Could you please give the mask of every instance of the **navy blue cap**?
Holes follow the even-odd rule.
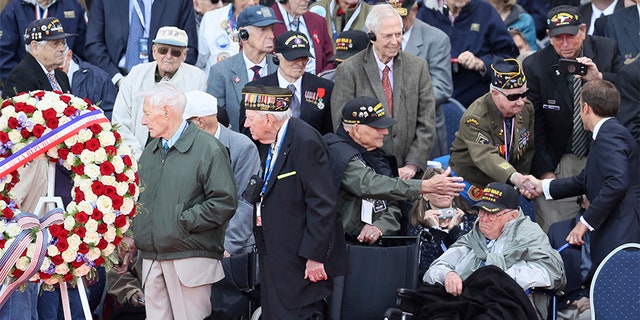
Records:
[[[238,27],[255,26],[262,27],[282,22],[276,18],[274,12],[269,8],[265,6],[261,5],[257,5],[246,8],[240,14],[237,19],[237,23]]]

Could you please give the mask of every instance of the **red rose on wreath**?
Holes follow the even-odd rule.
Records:
[[[108,162],[103,162],[100,166],[100,173],[103,175],[110,175],[114,173],[115,171],[115,169],[112,163]]]

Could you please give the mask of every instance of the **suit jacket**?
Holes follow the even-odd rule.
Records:
[[[217,63],[210,68],[207,84],[207,92],[217,98],[218,102],[218,108],[224,108],[229,118],[230,128],[239,133],[243,127],[243,122],[239,122],[240,114],[240,107],[242,95],[242,90],[248,82],[247,67],[244,60],[242,51],[237,54],[232,56]],[[270,74],[276,71],[278,67],[273,63],[271,54],[266,56],[268,73]]]
[[[637,5],[617,11],[610,15],[599,19],[597,22],[606,18],[605,23],[605,36],[617,40],[621,57],[625,60],[637,56],[640,51],[640,33],[638,32],[640,29],[640,18]]]
[[[334,43],[329,35],[327,24],[325,18],[308,11],[302,16],[310,33],[310,37],[309,41],[313,41],[314,51],[313,55],[316,60],[316,74],[320,73],[326,69],[330,59],[334,56],[333,47]],[[276,3],[270,8],[272,8],[277,19],[283,22],[283,24],[274,23],[274,35],[277,37],[287,31],[287,27],[281,11],[277,3]]]
[[[445,117],[441,105],[449,100],[453,92],[453,83],[451,71],[450,53],[451,47],[449,37],[439,29],[429,25],[415,18],[410,36],[403,51],[417,56],[427,61],[433,85],[434,94],[436,102],[435,117],[436,130],[434,140],[429,158],[432,159],[449,153],[447,145],[447,133],[445,123]]]
[[[103,110],[106,117],[111,120],[114,105],[118,90],[112,82],[105,71],[74,55],[73,60],[79,65],[79,69],[74,73],[71,82],[74,95],[88,99],[95,104],[100,103],[98,106]]]
[[[24,37],[23,37],[25,30],[32,21],[36,19],[34,1],[29,3],[25,0],[13,0],[11,1],[5,1],[6,7],[0,9],[0,29],[3,33],[0,37],[0,78],[5,82],[10,72],[26,55]],[[85,11],[78,1],[70,0],[59,0],[50,4],[48,8],[48,17],[57,17],[66,33],[75,34],[77,35],[67,38],[68,47],[73,50],[74,54],[84,57],[84,45],[87,29],[87,25],[85,21]]]
[[[303,120],[322,134],[333,133],[331,114],[331,96],[334,84],[328,80],[320,78],[312,74],[305,72],[302,77],[301,88],[301,110],[299,118]],[[279,87],[278,74],[275,72],[267,76],[251,82],[246,86],[255,86],[259,85]],[[319,92],[324,92],[323,100],[310,98],[308,99],[304,97],[308,93],[317,93]],[[243,101],[241,101],[240,114],[240,123],[244,123],[245,115],[245,107]],[[246,135],[248,130],[244,130]]]
[[[579,6],[579,13],[581,14],[581,18],[582,22],[586,24],[586,27],[587,31],[589,30],[593,13],[593,10],[591,2],[587,3],[586,3]],[[624,0],[618,0],[618,1],[614,9],[614,11],[615,11],[626,8],[624,6]],[[593,27],[595,28],[597,25]]]
[[[555,199],[586,194],[590,204],[583,217],[589,225],[595,229],[590,235],[591,245],[591,255],[594,266],[598,265],[608,253],[621,244],[640,241],[640,171],[640,157],[637,145],[630,133],[616,119],[608,119],[602,124],[594,141],[585,167],[577,176],[552,180],[549,189],[550,195]]]
[[[256,146],[250,139],[243,135],[233,131],[223,126],[219,126],[220,130],[218,140],[229,149],[232,168],[237,188],[238,200],[238,206],[234,215],[228,222],[227,228],[225,233],[224,248],[233,255],[237,255],[250,251],[255,241],[252,233],[253,219],[253,206],[241,197],[252,175],[258,174],[260,170],[260,160]]]
[[[640,59],[636,59],[635,61],[622,67],[619,72],[615,83],[620,92],[621,98],[620,108],[616,117],[631,133],[640,146]]]
[[[304,279],[304,272],[307,259],[324,263],[325,270],[331,279],[346,273],[346,247],[341,218],[337,209],[337,193],[333,181],[327,148],[318,132],[300,119],[291,118],[269,180],[261,203],[262,227],[254,227],[258,253],[271,268],[280,272],[260,276],[270,276],[285,307],[292,309],[303,307],[327,297],[331,294],[331,281],[322,281],[314,283]],[[266,152],[261,152],[262,168],[265,164]]]
[[[535,153],[531,170],[532,174],[538,176],[544,173],[554,171],[571,140],[573,112],[572,91],[567,77],[559,73],[557,66],[559,56],[551,45],[534,53],[525,59],[523,63],[523,68],[526,75],[529,92],[528,98],[534,106],[535,118]],[[616,74],[622,63],[614,40],[595,36],[586,36],[583,45],[583,56],[591,58],[603,74],[604,80],[615,81]]]
[[[17,66],[11,70],[2,92],[2,97],[5,98],[12,97],[19,93],[37,90],[45,90],[52,91],[53,89],[47,76],[38,62],[31,54],[27,54]],[[55,68],[54,72],[56,79],[60,86],[63,92],[71,93],[71,87],[67,75],[61,70]]]
[[[402,51],[394,58],[393,69],[393,79],[394,87],[393,102],[394,110],[392,117],[398,120],[384,140],[384,148],[396,156],[399,166],[404,166],[408,161],[424,169],[426,165],[426,161],[432,146],[435,132],[435,101],[428,66],[425,60]],[[342,113],[342,107],[349,101],[359,96],[369,96],[377,98],[383,104],[385,111],[390,114],[372,47],[370,44],[367,49],[360,52],[339,65],[336,74],[336,80],[331,102],[333,123],[335,128],[339,125]]]
[[[87,31],[85,47],[85,55],[88,61],[106,71],[111,78],[116,74],[121,73],[118,63],[126,52],[129,29],[129,0],[94,0],[90,10],[91,14]],[[192,0],[154,0],[151,10],[150,30],[148,38],[149,62],[154,60],[151,50],[156,35],[159,28],[165,26],[175,26],[185,31],[188,36],[188,51],[185,63],[195,64],[198,55],[197,46],[197,34]]]

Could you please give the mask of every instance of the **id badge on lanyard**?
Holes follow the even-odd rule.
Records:
[[[148,60],[149,54],[148,38],[147,33],[147,29],[144,12],[143,13],[138,2],[139,1],[133,1],[133,4],[136,15],[140,22],[144,31],[143,32],[143,37],[139,39],[139,58],[144,61]]]

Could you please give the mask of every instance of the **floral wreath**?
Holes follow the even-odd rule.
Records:
[[[61,282],[75,282],[78,278],[86,275],[95,267],[103,265],[109,267],[118,262],[115,250],[123,238],[136,211],[136,203],[139,193],[139,181],[136,162],[129,147],[123,142],[119,134],[99,109],[92,105],[90,101],[56,91],[33,91],[5,100],[1,105],[0,130],[0,250],[0,282],[6,277],[17,278],[15,282],[40,280],[49,285]],[[21,212],[13,198],[11,190],[19,180],[18,168],[44,153],[49,161],[60,164],[72,172],[73,186],[71,193],[72,199],[64,212],[58,208],[39,218],[30,213]],[[42,230],[48,226],[50,236]]]

